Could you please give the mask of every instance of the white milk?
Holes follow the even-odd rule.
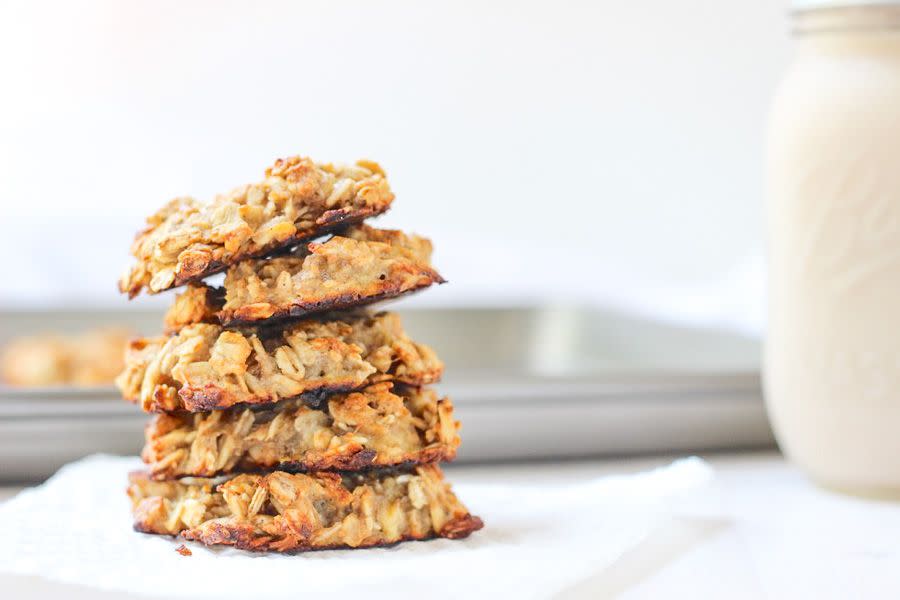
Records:
[[[765,358],[765,384],[768,410],[779,442],[786,454],[820,484],[858,493],[900,496],[900,8],[868,7],[821,10],[794,15],[796,55],[775,99],[769,127],[767,203],[770,271],[769,322]]]

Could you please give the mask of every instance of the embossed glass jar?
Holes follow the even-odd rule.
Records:
[[[793,62],[777,93],[771,113],[767,155],[767,210],[769,257],[769,321],[764,362],[766,402],[777,439],[784,453],[821,485],[861,494],[900,497],[900,7],[898,3],[822,2],[804,2],[793,15],[795,50]]]

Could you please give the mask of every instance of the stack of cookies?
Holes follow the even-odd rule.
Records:
[[[409,339],[397,314],[367,310],[365,305],[444,282],[430,263],[431,245],[427,239],[393,230],[375,229],[361,222],[389,210],[394,196],[379,165],[363,160],[349,167],[315,163],[303,157],[276,161],[260,183],[243,186],[206,204],[179,197],[150,217],[131,248],[137,263],[121,278],[120,289],[130,297],[185,286],[165,316],[165,335],[130,341],[124,371],[116,381],[124,397],[152,413],[142,457],[147,470],[132,474],[128,491],[133,503],[135,529],[148,533],[178,535],[210,545],[228,545],[254,551],[292,551],[326,548],[359,548],[434,537],[463,538],[483,525],[454,496],[437,463],[454,459],[460,440],[451,402],[428,387],[440,379],[444,365],[430,348]],[[225,270],[224,287],[206,285],[203,279]]]

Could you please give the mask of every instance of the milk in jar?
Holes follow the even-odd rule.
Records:
[[[766,404],[779,444],[788,457],[820,484],[852,493],[900,496],[900,2],[860,3],[817,1],[800,2],[793,16],[795,57],[774,99],[769,123],[767,157],[767,208],[769,281],[768,324],[764,363]]]

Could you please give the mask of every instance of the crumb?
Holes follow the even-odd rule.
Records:
[[[176,549],[177,552],[183,556],[190,556],[192,555],[192,551],[185,546],[184,544],[180,544]]]

